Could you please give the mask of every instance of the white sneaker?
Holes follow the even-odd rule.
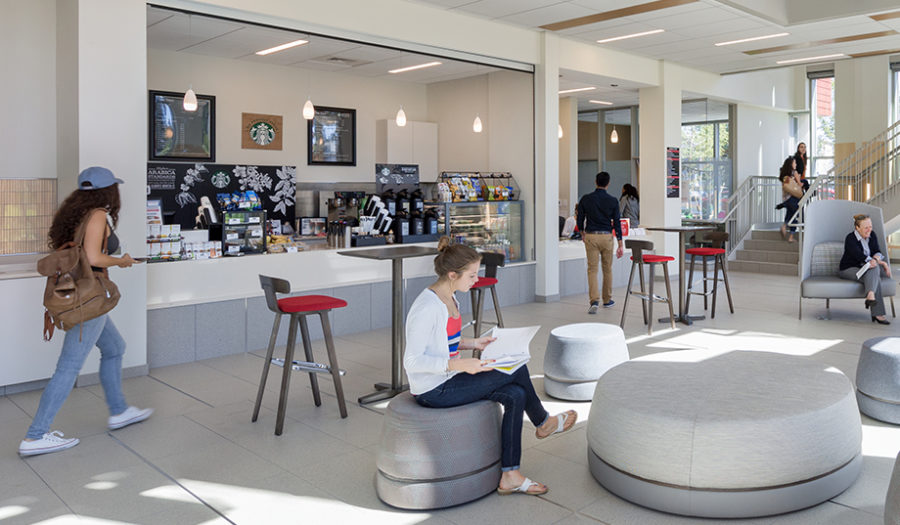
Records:
[[[124,412],[118,415],[110,416],[108,420],[108,427],[110,430],[114,430],[122,428],[131,424],[143,421],[150,417],[153,412],[153,408],[139,409],[133,406],[129,406]]]
[[[30,441],[23,440],[20,444],[18,451],[20,455],[24,457],[50,453],[67,449],[73,447],[79,443],[79,439],[75,438],[66,439],[61,431],[52,431],[43,435],[41,439]]]

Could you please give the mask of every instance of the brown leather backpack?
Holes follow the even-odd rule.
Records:
[[[92,271],[90,263],[83,247],[83,242],[88,220],[93,211],[86,215],[76,231],[74,239],[38,261],[37,269],[40,274],[47,277],[43,303],[45,307],[44,322],[44,340],[48,341],[53,337],[54,327],[67,330],[77,325],[105,314],[114,308],[120,299],[120,294],[116,285],[109,279],[105,270],[101,273]],[[103,246],[104,251],[107,244],[104,237]]]

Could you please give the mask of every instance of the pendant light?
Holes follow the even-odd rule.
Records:
[[[405,127],[407,123],[407,117],[401,105],[396,115],[396,125],[399,127]]]
[[[310,99],[309,96],[303,107],[302,112],[303,117],[307,120],[312,120],[315,115],[315,109]]]
[[[558,124],[558,138],[562,139],[564,135],[562,126],[560,125],[562,124]]]
[[[610,142],[613,143],[618,143],[619,137],[614,124],[610,137]]]
[[[474,120],[472,128],[474,133],[481,133],[483,129],[482,121],[481,120],[478,114],[476,114],[476,116]]]
[[[196,95],[192,88],[192,84],[189,84],[189,88],[186,92],[183,98],[183,107],[185,111],[192,112],[198,110],[198,103]],[[191,39],[191,16],[189,13],[189,42]]]

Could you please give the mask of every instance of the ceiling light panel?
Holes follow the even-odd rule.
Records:
[[[405,73],[407,72],[414,71],[426,68],[435,67],[443,64],[439,61],[430,61],[414,65],[388,70],[388,73],[395,74]]]
[[[757,41],[783,37],[787,36],[791,33],[784,32],[776,33],[754,37],[750,37],[741,39],[722,42],[718,42],[713,45],[717,46],[725,46]]]
[[[834,54],[822,55],[809,57],[781,60],[775,62],[778,64],[792,64],[808,62],[814,62],[845,57],[844,53],[836,53]]]
[[[591,99],[587,101],[592,104],[603,105],[608,106],[613,105],[613,102],[607,101]]]
[[[853,34],[840,37],[814,41],[810,42],[805,42],[752,50],[743,52],[748,55],[754,55],[808,48],[825,46],[835,44],[858,41],[897,35],[898,33],[892,30],[887,30],[870,33],[858,34]]]
[[[662,29],[655,29],[651,30],[611,37],[605,38],[596,41],[600,44],[614,42],[628,39],[637,38],[663,33],[666,30]]]
[[[596,87],[582,87],[580,88],[574,88],[562,90],[558,91],[558,94],[565,94],[576,93],[581,92],[592,91],[596,89]]]
[[[293,41],[282,44],[269,48],[255,52],[255,54],[260,56],[264,56],[279,52],[296,47],[304,45],[309,43],[309,40],[299,39]]]

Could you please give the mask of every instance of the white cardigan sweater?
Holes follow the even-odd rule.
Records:
[[[411,306],[407,316],[405,329],[406,341],[404,356],[404,365],[409,381],[411,394],[417,395],[430,391],[455,375],[458,371],[447,371],[449,359],[449,350],[447,330],[449,315],[447,307],[433,291],[427,288],[419,294]]]

